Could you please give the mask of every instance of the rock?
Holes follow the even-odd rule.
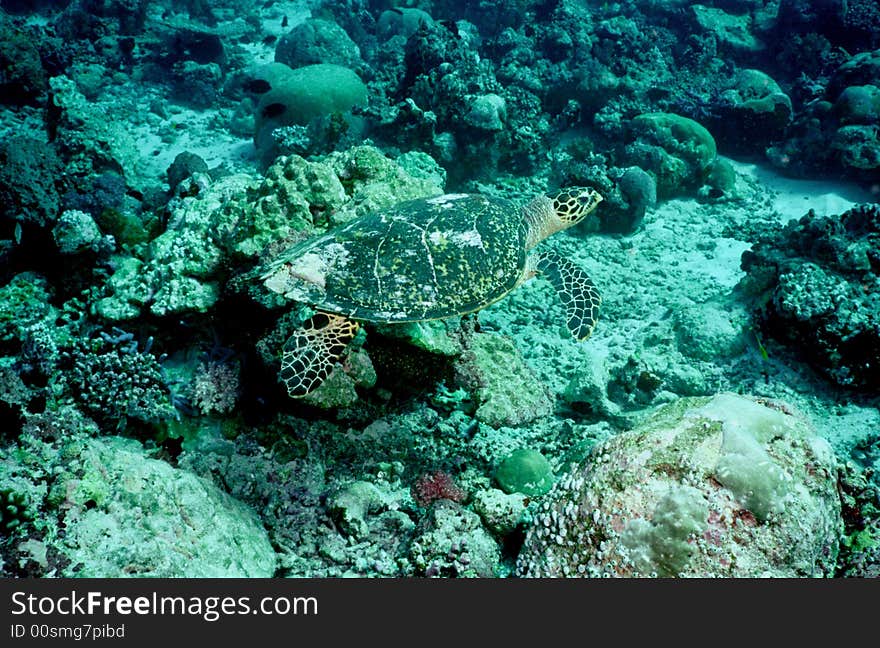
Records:
[[[502,97],[496,94],[487,94],[476,97],[471,104],[469,110],[465,116],[466,123],[475,128],[487,131],[503,131],[507,116],[506,102]]]
[[[880,123],[880,88],[873,85],[864,85],[862,86],[850,86],[844,89],[838,97],[834,105],[834,110],[839,121],[844,125],[856,124],[865,125]]]
[[[16,136],[4,140],[0,145],[0,218],[3,222],[2,237],[12,239],[14,222],[24,227],[31,226],[43,228],[52,224],[57,217],[61,202],[57,183],[62,174],[63,166],[53,147],[38,140],[25,136]]]
[[[10,106],[37,105],[44,101],[47,87],[47,75],[43,68],[40,57],[40,52],[34,38],[35,34],[15,27],[14,23],[4,12],[0,18],[0,103]]]
[[[410,547],[411,560],[420,575],[435,577],[491,577],[497,575],[501,556],[498,544],[482,526],[478,515],[449,500],[438,500],[431,507],[426,516],[419,525]]]
[[[208,166],[204,159],[198,155],[188,151],[185,151],[177,154],[166,172],[169,186],[173,192],[179,184],[194,174],[197,173],[207,174],[209,170]]]
[[[14,454],[0,455],[0,483],[13,474],[41,474],[48,470],[54,475],[50,492],[42,491],[40,524],[50,530],[43,538],[54,563],[64,566],[56,575],[70,577],[116,578],[133,576],[202,578],[269,577],[274,574],[276,557],[268,538],[255,513],[210,483],[148,456],[138,441],[117,437],[68,439],[56,453],[44,444],[28,461],[37,465],[22,466]],[[31,497],[39,497],[40,489],[34,489]]]
[[[519,351],[510,339],[499,335],[485,333],[474,336],[471,346],[455,364],[457,383],[473,392],[478,403],[476,419],[494,427],[522,425],[552,413],[552,406],[547,389],[525,364]]]
[[[565,401],[579,411],[604,416],[612,419],[616,419],[621,416],[622,411],[620,406],[608,398],[607,387],[611,379],[608,363],[607,352],[597,348],[590,351],[585,360],[573,375],[565,389],[563,396]]]
[[[737,174],[732,164],[726,159],[719,157],[707,168],[705,180],[706,184],[699,192],[700,196],[705,196],[711,199],[734,199],[738,197],[737,186]]]
[[[709,361],[716,359],[735,357],[746,350],[746,340],[745,331],[749,320],[742,311],[738,314],[728,306],[711,304],[701,304],[690,307],[681,308],[675,311],[674,316],[675,322],[674,327],[680,351],[686,356],[698,360]]]
[[[293,69],[312,64],[333,64],[355,69],[363,65],[359,48],[342,28],[334,22],[317,18],[310,18],[294,27],[278,41],[275,51],[275,62],[286,64]]]
[[[717,38],[720,48],[734,54],[745,55],[751,55],[761,52],[765,46],[752,32],[752,19],[748,14],[738,15],[731,14],[717,8],[694,3],[690,8],[699,28],[707,32],[711,32]]]
[[[370,531],[366,518],[372,513],[376,513],[385,506],[385,502],[379,490],[373,484],[363,481],[356,481],[333,495],[328,503],[328,510],[340,526],[342,531],[358,540],[364,540]]]
[[[219,64],[214,62],[198,63],[191,60],[184,60],[173,65],[171,71],[171,78],[176,99],[197,109],[209,109],[215,106],[223,80],[223,72]]]
[[[61,215],[52,230],[53,239],[62,254],[74,254],[92,248],[101,240],[101,232],[94,220],[89,214],[78,210],[66,210]]]
[[[474,497],[473,506],[487,528],[498,536],[506,536],[512,533],[523,521],[526,510],[526,496],[521,493],[506,493],[495,488],[479,491]]]
[[[656,182],[653,176],[637,166],[633,166],[625,169],[614,187],[602,187],[605,183],[598,179],[595,181],[604,198],[596,213],[599,219],[602,231],[611,233],[630,234],[639,228],[648,210],[656,204],[657,193]],[[583,183],[587,180],[578,178],[577,182]]]
[[[446,183],[446,171],[429,155],[420,151],[409,151],[398,156],[396,160],[401,169],[414,178],[421,180],[429,181],[432,185],[442,189]]]
[[[220,35],[209,29],[197,29],[186,26],[165,26],[162,22],[158,22],[153,28],[165,42],[159,56],[162,60],[163,66],[171,66],[180,62],[190,61],[199,64],[206,64],[213,63],[224,66],[227,62],[227,54],[224,47],[224,42]]]
[[[422,24],[433,25],[433,20],[428,13],[420,9],[404,7],[399,7],[392,10],[386,10],[381,13],[377,22],[377,33],[382,40],[387,40],[395,36],[401,36],[408,39]]]
[[[785,405],[722,392],[712,398],[689,398],[670,403],[632,431],[624,432],[596,446],[588,459],[562,479],[546,498],[528,534],[518,561],[519,574],[536,577],[584,576],[741,577],[833,576],[843,523],[837,486],[838,464],[831,447]]]
[[[88,175],[94,172],[114,172],[123,177],[128,188],[146,193],[153,182],[144,171],[144,156],[130,126],[125,119],[117,119],[101,105],[90,101],[78,90],[74,81],[66,76],[60,75],[49,79],[50,95],[53,108],[50,114],[50,128],[56,133],[53,142],[57,151],[67,161],[66,173]]]

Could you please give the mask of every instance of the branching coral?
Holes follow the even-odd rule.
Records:
[[[129,418],[151,423],[174,417],[174,411],[158,359],[150,351],[152,343],[149,339],[141,351],[133,335],[114,328],[111,333],[101,331],[99,335],[87,340],[78,340],[72,349],[61,353],[66,385],[78,403],[97,418],[123,427]]]

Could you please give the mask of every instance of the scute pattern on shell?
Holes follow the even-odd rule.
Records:
[[[448,194],[437,197],[404,202],[384,211],[366,215],[321,236],[293,246],[278,256],[263,275],[266,287],[293,300],[361,320],[380,322],[403,322],[442,318],[477,310],[498,300],[516,286],[525,266],[526,224],[517,209],[508,201],[470,194]]]

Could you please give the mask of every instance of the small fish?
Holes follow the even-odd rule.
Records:
[[[458,36],[460,35],[458,26],[456,22],[452,20],[448,19],[438,20],[438,23],[450,31],[453,35]]]
[[[265,118],[273,118],[279,116],[285,112],[286,108],[285,104],[279,103],[273,103],[264,107],[262,111],[262,116]]]
[[[270,46],[274,44],[277,40],[277,36],[273,35],[268,35],[262,40],[262,44]]]
[[[271,84],[267,81],[263,79],[253,79],[248,81],[244,85],[244,89],[248,92],[255,94],[263,94],[267,92],[271,89]]]
[[[286,15],[285,14],[282,20],[281,27],[284,28],[288,27],[289,23],[288,16]]]

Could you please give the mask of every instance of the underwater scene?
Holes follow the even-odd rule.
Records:
[[[866,0],[0,0],[0,577],[878,577],[880,567],[880,3]]]

